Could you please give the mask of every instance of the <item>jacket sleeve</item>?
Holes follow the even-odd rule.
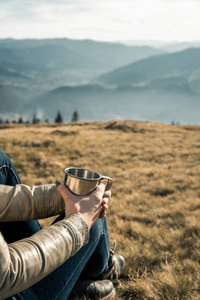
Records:
[[[58,192],[55,184],[45,185],[31,187],[21,184],[14,186],[0,185],[0,222],[17,221],[37,219],[41,219],[60,214],[64,212],[64,202],[61,196]]]
[[[70,257],[76,253],[80,248],[88,242],[89,236],[89,231],[87,225],[82,218],[77,215],[72,214],[64,218],[63,220],[56,223],[47,228],[41,230],[29,238],[18,241],[8,245],[3,238],[2,234],[0,232],[0,299],[4,299],[21,291],[26,289],[39,281],[65,262]]]

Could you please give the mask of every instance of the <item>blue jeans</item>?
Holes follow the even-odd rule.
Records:
[[[66,300],[78,278],[96,280],[101,279],[104,273],[108,270],[110,261],[110,248],[106,218],[102,219],[99,219],[90,230],[90,235],[89,242],[84,246],[73,256],[69,259],[61,266],[42,280],[31,287],[9,298],[13,300],[19,299],[38,300],[62,300]],[[23,238],[30,236],[43,228],[41,226],[37,220],[32,221],[12,222],[5,222],[7,223],[0,222],[0,230],[7,242],[10,243]],[[18,175],[14,166],[5,153],[0,150],[0,184],[10,185],[14,186],[17,184],[21,183]]]

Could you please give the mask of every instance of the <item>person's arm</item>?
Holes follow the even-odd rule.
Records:
[[[41,219],[60,214],[64,212],[65,208],[64,202],[62,198],[57,189],[55,184],[45,185],[31,187],[21,184],[14,186],[0,185],[0,222],[17,221],[37,219]]]
[[[89,239],[89,230],[96,221],[101,215],[102,212],[106,212],[108,208],[103,199],[105,188],[105,186],[101,183],[94,192],[87,196],[75,196],[62,184],[59,185],[58,190],[62,196],[65,204],[65,211],[66,217],[62,220],[55,223],[47,228],[41,230],[32,236],[28,238],[20,240],[8,245],[5,241],[0,232],[0,299],[4,299],[21,291],[26,289],[42,279],[61,265],[70,257],[76,253]]]
[[[82,218],[76,214],[70,214],[61,221],[54,224],[47,228],[43,229],[30,237],[8,245],[4,240],[0,232],[0,299],[5,299],[25,289],[38,282],[65,262],[70,257],[76,253],[82,246],[88,242],[89,236],[88,226]]]

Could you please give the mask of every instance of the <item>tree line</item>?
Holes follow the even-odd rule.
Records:
[[[41,122],[41,120],[36,116],[38,115],[34,114],[32,120],[30,121],[24,121],[22,117],[18,117],[20,118],[18,120],[14,120],[10,121],[9,119],[3,120],[4,119],[0,118],[0,124],[6,123],[9,124],[9,123],[20,124],[26,123],[27,124],[37,124]],[[55,123],[63,123],[63,119],[62,115],[59,110],[54,120]],[[77,110],[75,110],[72,115],[71,122],[75,122],[79,121],[79,115]],[[49,120],[47,119],[46,118],[44,122],[49,123]]]

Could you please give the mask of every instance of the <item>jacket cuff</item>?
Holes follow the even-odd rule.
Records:
[[[89,239],[89,229],[87,224],[84,220],[83,218],[76,214],[68,214],[63,220],[63,221],[67,221],[68,227],[69,228],[70,228],[72,236],[74,236],[76,241],[74,246],[75,248],[76,250],[78,245],[79,247],[84,245],[87,244],[87,243]]]

